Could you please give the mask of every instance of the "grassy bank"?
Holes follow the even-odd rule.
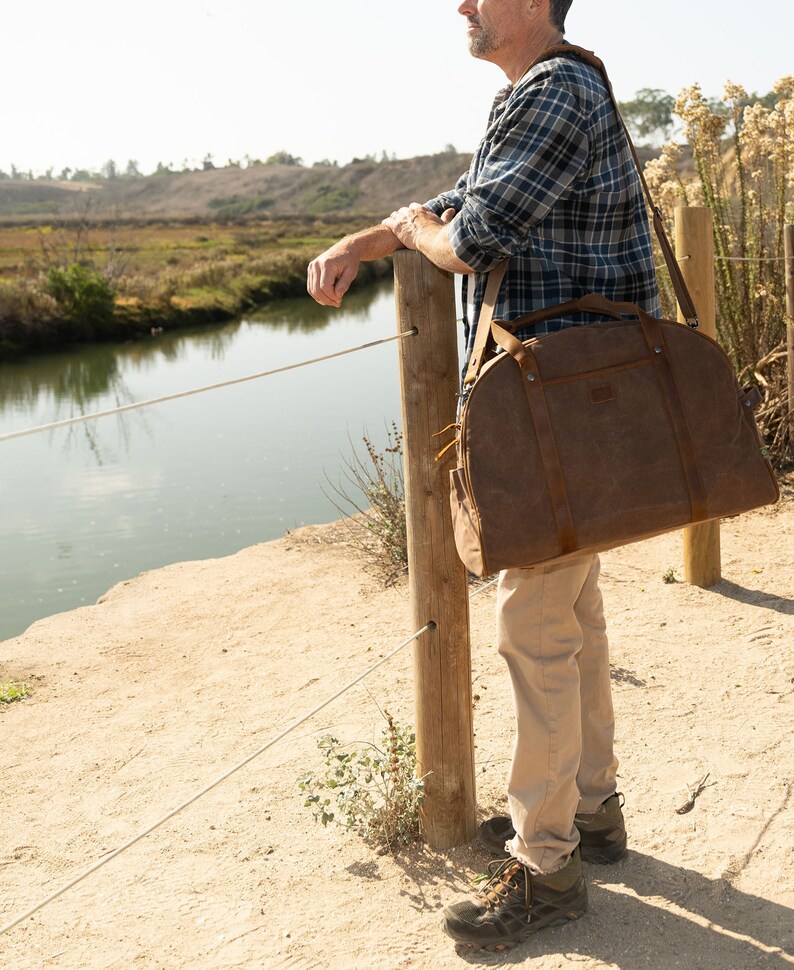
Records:
[[[79,341],[124,340],[150,333],[153,328],[169,329],[232,318],[250,307],[305,292],[305,271],[310,260],[344,233],[361,228],[362,222],[285,221],[235,225],[208,222],[84,224],[0,227],[0,359],[24,352],[48,350]],[[387,262],[362,267],[363,280],[391,272]]]

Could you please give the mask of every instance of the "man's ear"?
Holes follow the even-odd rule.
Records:
[[[548,11],[549,0],[529,0],[527,7],[530,17],[534,19],[543,13],[544,9]]]

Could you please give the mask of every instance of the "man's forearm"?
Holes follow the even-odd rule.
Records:
[[[400,248],[405,248],[389,227],[380,224],[342,238],[331,248],[342,252],[346,252],[363,262],[372,261],[387,257]]]
[[[449,228],[447,224],[439,226],[429,225],[418,230],[416,237],[416,248],[438,267],[449,272],[466,275],[475,271],[455,254],[449,238]]]

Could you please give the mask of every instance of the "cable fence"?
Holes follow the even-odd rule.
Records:
[[[422,627],[334,693],[261,746],[184,800],[180,804],[118,847],[83,870],[58,889],[0,928],[0,935],[11,930],[66,893],[128,850],[231,777],[345,694],[425,634],[435,631],[437,626],[434,620],[428,620]],[[257,373],[100,411],[10,432],[0,435],[0,442],[50,431],[176,400],[276,375],[390,343],[397,342],[418,334],[417,327],[401,330],[393,337],[383,338],[307,360]],[[495,580],[481,585],[470,593],[472,599],[494,586]]]
[[[431,620],[421,628],[312,709],[294,721],[287,727],[261,746],[184,800],[178,805],[117,848],[96,861],[55,891],[0,928],[0,936],[24,922],[36,913],[65,894],[199,800],[292,733],[394,658],[423,635],[436,629],[436,623]],[[469,598],[473,599],[495,586],[498,580],[494,579],[482,584],[472,591]]]
[[[407,337],[416,335],[416,330],[412,329],[388,338],[384,338],[300,362],[237,378],[211,384],[142,401],[119,406],[109,409],[84,415],[80,415],[34,427],[0,434],[0,443],[17,438],[50,431],[164,403],[273,376],[401,340]]]

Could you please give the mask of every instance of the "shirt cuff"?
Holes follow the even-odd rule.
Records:
[[[461,209],[450,224],[449,231],[450,244],[456,256],[477,272],[488,272],[505,259],[513,255],[515,248],[510,239],[505,236],[500,238],[494,231],[490,230],[468,198]]]
[[[435,197],[424,203],[424,207],[433,212],[436,216],[440,217],[447,209],[452,208],[459,212],[462,202],[462,197],[457,193],[447,192]]]

